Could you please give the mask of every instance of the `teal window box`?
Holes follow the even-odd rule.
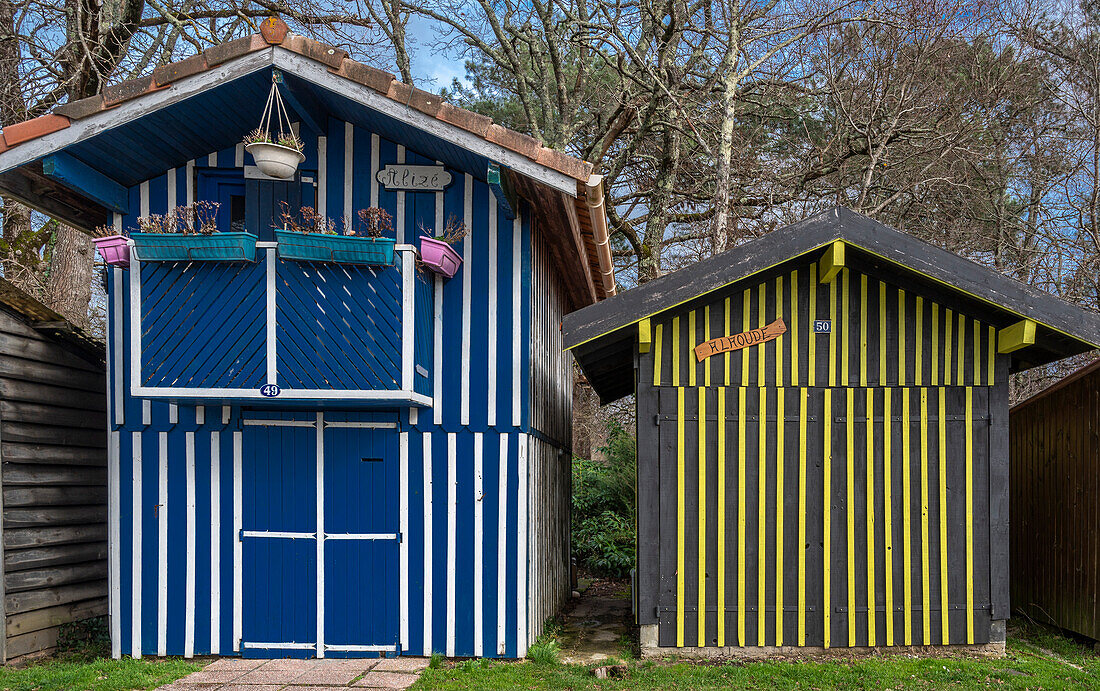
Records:
[[[301,233],[276,229],[275,234],[278,245],[278,253],[281,258],[289,260],[347,264],[390,265],[394,264],[394,251],[396,240],[391,238],[377,238],[335,235],[315,233]]]
[[[178,233],[131,233],[135,245],[134,249],[140,261],[255,261],[257,236],[244,232],[219,232],[209,235],[186,235]]]

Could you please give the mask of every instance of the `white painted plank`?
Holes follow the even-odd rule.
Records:
[[[149,181],[147,180],[139,183],[139,215],[142,217],[148,217],[150,214],[150,192]]]
[[[415,256],[413,252],[406,251],[400,253],[402,286],[401,291],[402,309],[401,332],[402,390],[407,391],[413,391],[414,387],[415,365],[415,271]]]
[[[519,490],[517,494],[517,543],[518,547],[517,562],[517,656],[522,659],[526,656],[528,641],[528,553],[528,508],[529,504],[527,471],[528,465],[528,435],[521,433],[518,435],[518,464]]]
[[[512,426],[517,427],[521,426],[521,404],[522,400],[521,373],[522,315],[521,307],[522,279],[522,229],[520,213],[516,217],[513,223],[512,311],[512,389],[511,393],[512,401]]]
[[[113,416],[115,425],[124,425],[124,369],[123,350],[125,346],[125,341],[123,335],[124,315],[123,310],[123,273],[120,267],[112,267],[113,279],[113,321],[111,339],[111,351],[113,362],[110,368],[114,401],[112,407]],[[133,273],[137,274],[140,270],[140,263],[133,259],[131,264]],[[133,299],[133,285],[131,285],[131,299]],[[131,319],[135,310],[131,306]]]
[[[243,142],[238,142],[235,147],[234,154],[234,168],[244,168],[244,163],[245,151]]]
[[[316,600],[316,657],[324,658],[325,582],[324,543],[325,539],[324,526],[324,426],[323,413],[317,411],[316,418],[316,479],[316,566],[317,577]]]
[[[472,238],[469,232],[463,240],[462,292],[461,359],[460,425],[470,425],[470,398],[471,326],[472,276],[474,269],[472,258]],[[464,221],[466,228],[472,228],[472,216],[473,176],[464,174]]]
[[[231,406],[227,405],[222,405],[222,424],[227,426],[230,420],[231,412]]]
[[[145,427],[151,425],[151,401],[145,398],[142,402],[142,423]]]
[[[497,582],[497,654],[503,657],[506,653],[507,627],[507,525],[509,455],[509,434],[501,434],[499,438],[498,475],[498,517]]]
[[[109,603],[112,658],[117,659],[121,658],[121,600],[120,577],[121,570],[120,549],[121,534],[120,521],[120,432],[110,431],[108,435],[108,454],[109,470],[108,474],[109,492]]]
[[[406,243],[406,192],[399,189],[396,193],[396,235],[398,243]],[[376,177],[378,170],[374,152],[372,151],[372,162],[373,162],[371,174],[372,188],[372,193],[377,188],[377,182]],[[403,145],[397,144],[397,164],[403,164],[406,162],[406,150]]]
[[[457,483],[457,434],[448,432],[447,439],[447,550],[446,561],[447,565],[446,582],[446,656],[451,657],[455,656],[456,636],[456,555]]]
[[[216,151],[208,154],[207,160],[207,165],[210,167],[217,167],[218,163],[218,152]]]
[[[163,657],[167,650],[167,618],[168,596],[167,572],[168,552],[168,439],[167,432],[158,432],[158,504],[156,513],[158,529],[158,596],[157,619],[157,647],[158,655]]]
[[[239,652],[243,629],[242,605],[243,599],[242,558],[242,544],[239,537],[243,524],[242,444],[242,432],[236,430],[233,434],[233,648],[234,652]]]
[[[142,385],[141,353],[142,329],[141,308],[142,304],[141,291],[141,263],[132,252],[129,274],[130,282],[129,308],[130,314],[130,394],[133,395],[134,387]],[[116,393],[119,406],[116,410],[116,421],[121,425],[124,418],[124,408],[119,392],[123,391],[121,385]],[[116,348],[116,362],[119,372],[117,376],[121,384],[122,358],[122,348]],[[117,314],[122,315],[121,291],[116,296]],[[122,343],[121,335],[122,331],[121,324],[122,320],[120,316],[117,327],[118,343]],[[115,266],[117,285],[121,285],[121,270]]]
[[[432,393],[434,401],[433,410],[433,422],[437,425],[442,424],[443,418],[443,320],[443,280],[441,276],[435,274],[434,280],[433,315],[433,389]]]
[[[168,170],[167,175],[167,213],[172,214],[177,206],[177,189],[178,177],[176,173],[177,169],[173,167]]]
[[[327,136],[318,136],[318,162],[317,185],[317,213],[324,219],[327,215],[327,169],[328,147],[328,140]]]
[[[220,431],[215,430],[210,432],[210,542],[211,546],[210,553],[210,654],[220,655],[221,623],[221,538],[221,528],[220,524],[221,512],[220,500],[221,496],[220,479]]]
[[[277,342],[276,319],[276,248],[267,248],[265,252],[265,287],[266,305],[265,309],[266,329],[266,384],[277,384]]]
[[[474,486],[473,491],[474,525],[473,539],[474,543],[474,612],[474,657],[484,656],[484,618],[483,614],[484,604],[483,566],[484,546],[484,495],[483,478],[484,456],[484,435],[480,432],[474,432]]]
[[[142,562],[142,439],[141,432],[134,431],[131,436],[132,448],[132,522],[131,545],[132,549],[131,568],[132,587],[131,598],[132,605],[131,622],[131,657],[140,660],[142,652]]]
[[[488,321],[487,394],[488,400],[487,423],[491,428],[497,424],[497,374],[498,370],[497,355],[498,288],[497,281],[498,214],[495,195],[489,194],[488,212],[489,216],[488,229]]]
[[[343,164],[344,162],[344,185],[342,219],[348,222],[353,222],[353,179],[354,127],[352,123],[345,121]],[[340,233],[344,229],[341,225]]]
[[[189,658],[194,656],[196,579],[196,537],[195,432],[185,432],[186,513],[185,534],[185,613],[184,640],[184,657]]]
[[[195,159],[190,159],[186,165],[186,179],[185,183],[186,203],[189,206],[193,205],[195,201],[195,191],[194,187],[195,183]]]
[[[423,564],[424,584],[423,609],[423,639],[424,643],[423,654],[427,658],[434,653],[432,640],[433,620],[433,523],[432,434],[426,431],[423,435],[422,463],[423,467],[423,505],[424,521],[423,548],[424,560]]]
[[[399,435],[399,477],[400,531],[401,539],[399,550],[399,633],[400,647],[402,651],[409,651],[409,590],[408,585],[410,576],[409,567],[408,533],[409,517],[409,434],[402,431]]]
[[[205,425],[205,406],[199,405],[195,407],[195,416],[197,425]]]
[[[179,422],[178,411],[178,404],[174,403],[169,403],[168,409],[169,413],[169,423],[173,424],[177,424]]]
[[[377,174],[380,168],[380,138],[378,134],[372,133],[371,138],[370,189],[370,207],[379,207],[379,184],[377,178]]]

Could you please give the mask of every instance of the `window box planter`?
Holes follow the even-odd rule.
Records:
[[[434,272],[447,278],[453,277],[462,264],[462,259],[450,244],[438,239],[421,236],[421,258],[424,264]]]
[[[278,253],[281,258],[289,260],[349,264],[382,265],[393,265],[396,239],[333,235],[317,233],[304,233],[281,230],[276,230],[275,234],[278,245]]]
[[[244,232],[220,232],[209,235],[186,235],[178,233],[133,233],[130,238],[134,240],[136,256],[140,261],[255,261],[257,236]]]
[[[115,266],[122,268],[128,268],[130,263],[130,248],[127,239],[123,236],[117,235],[100,238],[94,238],[92,239],[104,260],[108,265]]]

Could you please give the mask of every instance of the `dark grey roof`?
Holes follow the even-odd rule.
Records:
[[[885,261],[931,285],[944,288],[999,315],[1000,327],[1024,317],[1035,321],[1041,326],[1043,346],[1032,346],[1014,357],[1014,369],[1021,369],[1100,347],[1100,313],[1089,311],[847,209],[835,208],[768,234],[760,238],[567,315],[563,322],[564,347],[571,349],[605,403],[633,392],[633,347],[637,322],[801,256],[821,250],[835,240],[842,240],[859,254]]]

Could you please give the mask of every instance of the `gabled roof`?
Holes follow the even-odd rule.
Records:
[[[493,123],[490,118],[442,102],[438,96],[399,82],[393,75],[348,58],[344,50],[287,32],[282,20],[266,20],[261,33],[221,44],[191,57],[156,68],[152,74],[107,87],[102,94],[59,106],[50,114],[4,127],[0,135],[0,190],[58,219],[85,230],[111,221],[110,210],[92,195],[59,183],[43,172],[42,158],[62,150],[113,184],[129,187],[198,156],[233,146],[241,138],[241,123],[258,122],[274,68],[282,74],[288,88],[300,97],[290,107],[298,117],[313,111],[334,115],[414,148],[423,155],[450,162],[484,179],[489,163],[497,164],[519,194],[542,206],[550,232],[558,238],[559,258],[573,263],[562,268],[573,283],[584,282],[572,302],[583,305],[615,292],[602,198],[602,178],[592,174],[592,164],[543,145],[538,140]]]
[[[105,362],[106,349],[105,344],[72,324],[61,315],[47,306],[6,279],[0,278],[0,307],[18,316],[29,326],[48,338],[65,344],[76,350],[82,357],[91,363],[103,366]]]
[[[571,350],[605,403],[633,392],[633,354],[639,321],[686,304],[769,269],[806,256],[819,257],[834,241],[842,240],[852,254],[936,292],[949,292],[985,321],[1001,329],[1026,318],[1039,324],[1036,344],[1013,353],[1013,370],[1020,370],[1100,347],[1100,313],[1088,311],[992,270],[844,208],[835,208],[768,234],[760,238],[565,316],[563,323],[564,347]]]

